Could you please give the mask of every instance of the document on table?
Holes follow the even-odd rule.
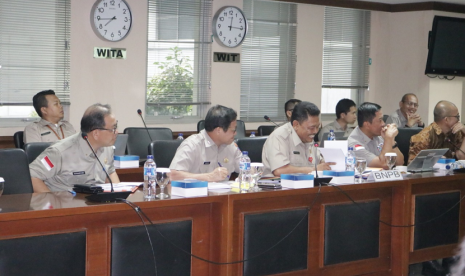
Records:
[[[345,156],[343,152],[340,148],[319,148],[320,153],[322,154],[325,160],[325,162],[334,162],[337,164],[335,165],[331,165],[331,170],[336,171],[345,171]]]
[[[121,182],[119,183],[114,183],[113,185],[115,193],[116,192],[126,191],[130,191],[133,192],[137,190],[139,186],[143,184],[144,183],[138,182]],[[107,183],[103,184],[98,184],[98,186],[101,186],[104,190],[104,192],[110,192],[111,190],[111,185],[110,183]]]
[[[226,182],[208,182],[208,190],[225,189],[231,189],[231,185],[232,181],[228,181]]]

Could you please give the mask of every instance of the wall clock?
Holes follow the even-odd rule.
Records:
[[[91,24],[95,33],[101,38],[107,41],[111,41],[115,42],[124,39],[128,34],[131,28],[132,22],[132,16],[131,11],[127,3],[123,0],[97,0],[93,6],[91,12]]]
[[[243,12],[239,8],[232,6],[227,6],[218,10],[213,18],[212,25],[213,34],[216,41],[221,45],[232,48],[239,46],[244,40],[247,32],[247,21]]]

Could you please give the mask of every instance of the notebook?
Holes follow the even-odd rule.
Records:
[[[448,148],[444,148],[442,149],[429,149],[420,151],[420,152],[412,161],[407,167],[407,171],[412,172],[416,172],[433,171],[434,169],[433,167],[437,162],[449,149]]]
[[[118,134],[114,145],[114,155],[125,155],[127,142],[128,140],[128,134]]]

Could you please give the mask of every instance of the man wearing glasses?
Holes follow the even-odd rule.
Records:
[[[118,133],[117,128],[117,121],[112,113],[110,105],[94,104],[86,110],[81,120],[81,132],[73,135],[57,142],[48,148],[29,165],[34,192],[66,191],[71,190],[74,184],[100,184],[109,182],[104,172],[89,146],[82,136],[83,132],[87,133],[88,140],[94,149],[99,159],[103,164],[113,183],[120,183],[119,179],[114,167],[114,152],[112,147],[115,142]]]
[[[180,180],[188,178],[192,178],[205,181],[219,181],[228,180],[232,172],[239,172],[239,164],[241,156],[241,152],[234,143],[234,137],[236,133],[237,121],[237,113],[232,109],[221,105],[217,105],[210,108],[205,119],[205,129],[194,135],[189,136],[178,148],[174,157],[170,165],[172,180]]]
[[[460,116],[457,107],[452,103],[448,101],[439,101],[434,109],[434,122],[432,123],[417,134],[411,137],[411,140],[409,152],[409,164],[421,150],[430,149],[449,148],[449,151],[444,155],[448,158],[454,158],[458,160],[465,159],[465,154],[461,151],[465,151],[465,145],[463,137],[465,133],[465,127],[460,121]]]
[[[291,121],[273,131],[263,146],[262,159],[264,166],[264,176],[280,176],[281,174],[300,173],[309,173],[315,170],[315,164],[319,170],[331,170],[330,166],[336,163],[325,163],[320,154],[319,150],[314,145],[314,137],[318,132],[320,125],[319,117],[320,111],[317,106],[312,103],[303,101],[295,106],[291,117]]]
[[[390,115],[386,121],[386,124],[390,124],[395,123],[398,128],[410,128],[419,127],[423,128],[424,124],[419,114],[417,114],[418,104],[418,99],[415,94],[410,93],[404,95],[399,103],[400,108]]]

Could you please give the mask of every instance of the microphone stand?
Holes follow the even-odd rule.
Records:
[[[95,157],[105,173],[110,183],[111,187],[111,191],[110,193],[106,192],[98,193],[90,195],[86,197],[89,201],[98,202],[115,202],[122,199],[126,199],[132,191],[114,192],[114,189],[112,181],[104,166],[103,165],[96,154],[96,153],[92,146],[88,140],[88,137],[86,132],[82,132],[82,138],[85,140],[92,151]]]
[[[279,125],[270,119],[269,116],[265,115],[264,118],[267,122],[271,122],[272,123],[278,127],[279,127]]]
[[[146,125],[145,121],[142,116],[142,112],[141,109],[138,109],[137,112],[141,118],[145,127],[146,130],[150,139],[150,141],[154,141],[153,140]]]
[[[458,147],[454,144],[452,142],[450,139],[451,138],[446,138],[445,141],[451,145],[457,150],[458,150],[464,154],[465,154],[465,152],[463,151]]]

